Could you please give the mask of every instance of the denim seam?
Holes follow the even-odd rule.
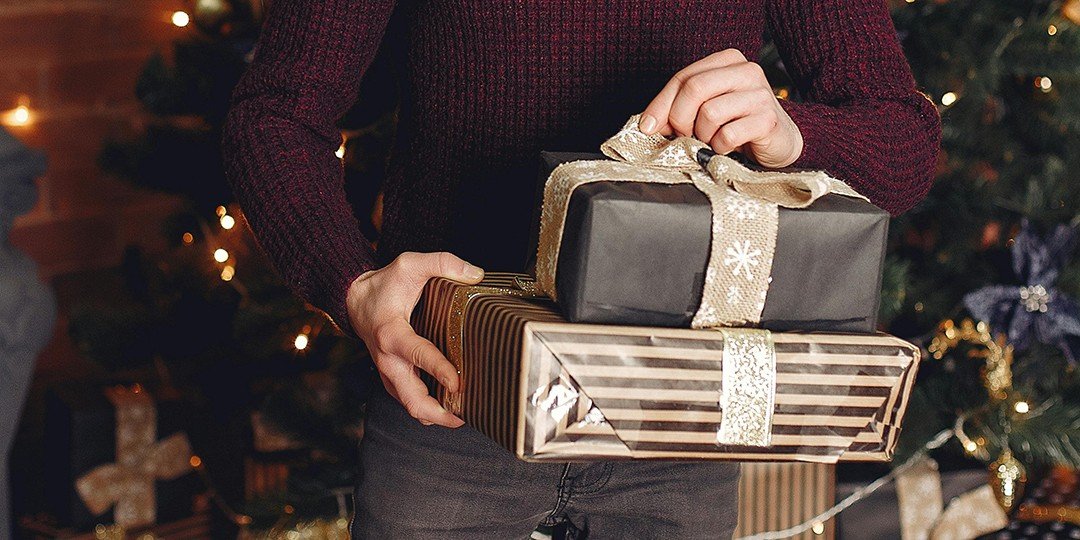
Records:
[[[583,486],[587,488],[583,490],[581,486],[573,492],[583,495],[595,494],[603,489],[611,478],[613,467],[611,463],[604,463],[603,469],[599,478],[595,482],[588,486]]]
[[[542,523],[548,525],[554,525],[558,523],[557,517],[565,508],[570,498],[571,488],[567,480],[569,476],[571,464],[567,463],[564,467],[564,470],[557,486],[557,499],[555,507],[551,511]]]

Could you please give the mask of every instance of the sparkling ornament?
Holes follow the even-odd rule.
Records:
[[[1016,351],[1024,351],[1035,341],[1060,347],[1070,362],[1075,364],[1080,357],[1080,305],[1056,287],[1056,283],[1077,244],[1078,228],[1067,225],[1059,225],[1044,238],[1038,236],[1028,221],[1024,220],[1020,231],[1010,245],[1014,272],[1022,285],[991,285],[967,294],[963,300],[965,306],[976,318],[987,322],[995,332],[1004,332]]]
[[[1002,509],[1008,512],[1018,503],[1027,482],[1026,471],[1022,464],[1015,458],[1010,450],[1006,448],[997,459],[989,466],[989,483],[993,490],[996,498]]]

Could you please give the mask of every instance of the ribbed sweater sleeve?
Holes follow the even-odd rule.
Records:
[[[786,67],[806,102],[781,101],[783,106],[803,134],[804,150],[795,167],[823,169],[844,180],[892,215],[903,213],[922,199],[930,188],[940,142],[940,117],[934,104],[918,91],[883,0],[770,0],[766,2],[769,27]]]
[[[299,295],[328,314],[343,331],[352,332],[345,304],[349,284],[360,274],[375,267],[375,256],[370,242],[362,234],[345,195],[343,165],[334,153],[342,141],[335,123],[355,101],[359,82],[377,51],[395,4],[392,0],[274,0],[251,65],[234,91],[232,107],[225,127],[223,147],[227,176],[254,234],[280,274]]]

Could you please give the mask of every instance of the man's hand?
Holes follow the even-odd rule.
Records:
[[[760,66],[747,60],[737,49],[727,49],[697,61],[677,73],[651,102],[640,118],[639,129],[648,135],[658,132],[664,135],[693,136],[709,145],[721,155],[737,149],[764,166],[778,168],[793,164],[803,152],[802,134],[776,98]]]
[[[410,415],[426,425],[436,424],[452,428],[460,427],[464,421],[447,411],[431,396],[419,375],[420,369],[432,375],[450,392],[458,391],[460,382],[456,369],[432,343],[416,334],[409,323],[410,317],[426,283],[431,277],[443,277],[473,285],[483,279],[484,271],[449,253],[402,253],[387,267],[362,274],[351,285],[347,294],[347,303],[352,325],[371,353],[376,367],[388,392],[403,405]]]

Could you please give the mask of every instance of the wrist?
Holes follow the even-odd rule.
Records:
[[[361,274],[351,282],[346,292],[346,309],[349,315],[349,319],[348,323],[352,328],[354,333],[363,340],[365,337],[363,330],[358,323],[362,312],[362,307],[369,298],[372,287],[371,279],[378,270],[370,270]]]

